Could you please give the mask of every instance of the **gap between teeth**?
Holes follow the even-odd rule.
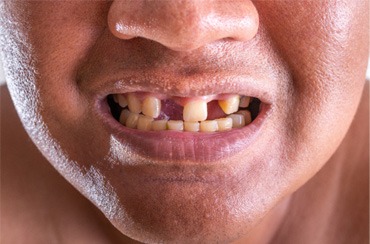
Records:
[[[213,120],[206,120],[208,115],[207,106],[207,102],[201,99],[197,99],[189,101],[183,106],[183,120],[155,120],[160,115],[161,109],[161,100],[153,96],[148,96],[142,101],[133,93],[131,93],[126,96],[122,94],[114,94],[113,97],[114,101],[120,105],[123,109],[120,114],[119,121],[121,124],[129,128],[147,131],[162,131],[167,130],[197,132],[207,132],[226,131],[235,128],[240,128],[251,123],[252,120],[250,111],[246,110],[250,102],[250,97],[235,95],[231,95],[223,100],[218,100],[218,104],[223,111],[227,115],[226,117]]]

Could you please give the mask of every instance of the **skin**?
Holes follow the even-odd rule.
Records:
[[[59,241],[63,243],[131,243],[129,237],[141,242],[222,243],[361,243],[368,241],[368,150],[369,146],[368,83],[364,81],[368,55],[369,2],[364,0],[354,1],[335,0],[327,1],[174,1],[0,1],[0,17],[1,45],[8,87],[1,90],[2,177],[1,198],[2,241],[16,243],[47,243]],[[160,90],[183,91],[186,86],[192,90],[212,94],[213,89],[205,79],[196,81],[197,76],[218,66],[230,76],[238,66],[253,79],[262,80],[274,93],[271,112],[257,140],[239,153],[209,165],[185,164],[186,159],[165,163],[142,157],[131,148],[123,154],[126,145],[115,144],[94,113],[94,99],[99,91],[110,86],[105,80],[93,81],[109,74],[127,71],[152,75],[170,74],[154,85]],[[198,182],[173,182],[155,183],[144,180],[154,175],[194,177],[215,176],[218,180],[212,183]],[[189,82],[188,76],[194,77],[195,82]]]

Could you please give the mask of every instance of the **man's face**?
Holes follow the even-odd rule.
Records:
[[[368,0],[263,1],[142,1],[121,1],[1,1],[1,44],[10,92],[25,128],[40,150],[56,169],[84,195],[94,203],[123,234],[145,242],[174,241],[229,241],[247,232],[283,198],[296,190],[316,173],[335,151],[349,126],[356,110],[363,86],[368,52]],[[194,111],[208,102],[208,119],[227,117],[226,113],[217,116],[218,102],[237,95],[253,97],[254,104],[247,107],[253,114],[251,123],[241,128],[215,132],[148,131],[128,128],[119,122],[120,106],[112,101],[115,94],[126,97],[133,96],[143,103],[146,97],[160,98],[165,119],[182,120],[182,107],[195,100]]]

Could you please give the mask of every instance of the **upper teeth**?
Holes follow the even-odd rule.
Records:
[[[207,102],[201,98],[194,99],[190,99],[183,105],[183,120],[171,120],[163,119],[153,120],[160,116],[161,112],[161,99],[151,95],[147,96],[142,99],[134,93],[129,93],[125,95],[121,94],[113,95],[114,101],[120,105],[123,109],[119,119],[120,123],[130,128],[133,128],[141,130],[151,130],[155,131],[168,130],[186,131],[197,132],[197,131],[206,132],[222,131],[229,130],[233,128],[239,128],[251,123],[251,113],[247,110],[240,110],[238,109],[248,107],[250,102],[250,97],[235,95],[222,96],[223,99],[218,101],[219,106],[225,114],[229,115],[226,117],[213,120],[207,120],[208,113]]]

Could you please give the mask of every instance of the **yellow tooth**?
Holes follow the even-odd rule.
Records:
[[[232,129],[233,123],[233,122],[232,118],[222,118],[220,119],[216,119],[218,126],[218,131],[224,131]]]
[[[233,128],[240,128],[244,126],[245,126],[245,119],[243,115],[239,114],[232,114],[228,116],[227,117],[232,119],[233,121]]]
[[[183,120],[186,121],[193,122],[202,121],[206,120],[207,116],[207,104],[205,101],[201,100],[195,100],[197,101],[192,101],[187,103],[184,107],[183,112]]]
[[[241,110],[236,113],[238,114],[242,114],[244,116],[245,122],[246,125],[250,124],[252,120],[250,111],[246,110]]]
[[[113,98],[114,102],[119,103],[118,96],[118,94],[113,94]]]
[[[182,120],[169,120],[167,123],[168,130],[183,131],[184,124]]]
[[[135,94],[129,93],[127,96],[128,107],[129,107],[130,112],[135,113],[140,113],[142,108],[141,107],[141,103],[137,96]]]
[[[218,130],[218,125],[216,120],[208,120],[206,121],[202,121],[200,124],[200,131],[203,132],[214,132]]]
[[[125,110],[121,110],[123,111],[121,112],[119,120],[122,125],[126,125],[125,124],[130,113],[128,109],[123,109]]]
[[[240,102],[239,107],[243,108],[247,108],[249,106],[250,100],[251,100],[249,96],[243,96],[240,98]]]
[[[149,96],[150,97],[145,98],[142,105],[142,112],[143,114],[153,118],[157,118],[159,116],[161,109],[161,101],[157,98]]]
[[[153,121],[152,124],[152,130],[155,131],[162,131],[167,129],[167,120],[155,120],[157,121]]]
[[[185,121],[184,124],[184,129],[185,131],[194,132],[198,132],[200,127],[199,122],[193,122]]]
[[[153,120],[155,120],[151,117],[146,116],[142,115],[139,115],[138,121],[137,124],[137,129],[147,131],[151,130]]]
[[[118,102],[120,106],[121,107],[123,108],[127,106],[128,104],[126,97],[123,95],[117,95]]]
[[[240,99],[240,96],[238,95],[232,95],[234,96],[230,96],[228,99],[224,100],[219,100],[218,103],[221,108],[226,114],[230,114],[235,112],[238,111]]]
[[[130,112],[127,118],[126,123],[126,127],[135,129],[137,127],[138,117],[139,119],[139,114],[135,113],[132,113]]]

